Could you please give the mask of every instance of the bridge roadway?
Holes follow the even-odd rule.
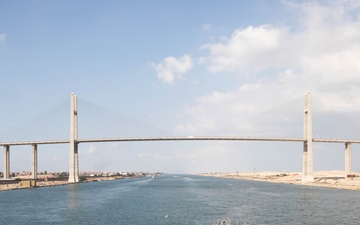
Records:
[[[360,143],[360,140],[353,140],[319,139],[313,138],[312,131],[312,121],[311,98],[310,92],[305,95],[304,108],[304,138],[271,138],[249,137],[221,136],[180,136],[168,137],[164,136],[158,137],[133,137],[111,138],[103,138],[81,139],[78,138],[78,118],[77,97],[72,92],[71,96],[70,107],[70,136],[68,140],[53,140],[31,141],[7,142],[0,142],[0,146],[4,146],[4,178],[10,178],[10,146],[17,145],[32,145],[32,169],[33,179],[36,179],[37,175],[37,145],[46,144],[70,144],[70,153],[69,182],[76,183],[79,179],[78,175],[79,165],[78,144],[84,143],[107,142],[122,142],[145,141],[266,141],[289,142],[303,142],[303,176],[302,180],[306,182],[314,180],[313,175],[313,165],[312,142],[345,143],[345,174],[347,175],[351,173],[351,143]]]
[[[247,137],[213,136],[214,137],[206,136],[177,136],[172,137],[143,137],[111,138],[107,138],[67,140],[30,141],[18,142],[0,142],[0,146],[4,146],[4,179],[10,179],[10,146],[21,145],[32,145],[32,179],[37,179],[37,146],[43,144],[69,144],[77,149],[77,144],[85,143],[106,142],[123,142],[146,141],[267,141],[290,142],[301,142],[306,143],[308,139],[304,138],[251,138]],[[312,139],[313,142],[343,143],[345,143],[345,179],[351,172],[351,143],[360,143],[360,140],[338,140],[316,139]],[[73,155],[70,156],[69,182],[74,183],[79,182],[78,169],[79,171],[78,160],[78,151],[74,149]],[[314,180],[312,170],[310,174],[304,169],[302,181],[306,182]],[[312,158],[309,160],[304,156],[303,166],[312,165]],[[304,144],[304,148],[309,145]]]
[[[303,142],[307,140],[304,138],[270,138],[244,137],[222,136],[175,136],[173,137],[137,137],[115,138],[102,138],[84,139],[80,139],[76,140],[76,143],[83,143],[106,142],[121,142],[144,141],[192,141],[190,140],[197,141],[268,141],[291,142]],[[41,141],[34,141],[12,142],[0,142],[0,146],[30,145],[51,144],[66,144],[71,142],[68,140],[45,140]],[[320,139],[314,138],[312,142],[335,143],[352,143],[359,144],[360,140],[331,139]]]

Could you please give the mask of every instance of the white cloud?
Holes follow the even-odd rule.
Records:
[[[269,25],[262,25],[264,26],[256,27],[250,26],[244,29],[236,29],[229,38],[225,37],[224,36],[222,42],[213,44],[207,44],[203,46],[203,49],[208,49],[210,53],[208,59],[210,62],[209,71],[213,72],[228,71],[236,71],[249,69],[259,71],[271,67],[276,67],[283,64],[287,61],[286,54],[283,54],[282,49],[290,50],[286,46],[287,38],[288,34],[286,28],[275,28]]]
[[[209,24],[207,23],[202,25],[202,29],[203,31],[207,31],[211,29],[212,26]]]
[[[58,157],[53,157],[49,160],[52,161],[59,161],[61,159]]]
[[[107,144],[108,147],[113,148],[118,147],[119,146],[119,142],[111,142]]]
[[[360,53],[360,5],[355,1],[335,1],[325,5],[314,2],[298,4],[286,2],[299,14],[298,24],[293,27],[266,25],[235,30],[230,37],[222,37],[218,43],[205,44],[201,47],[208,51],[208,55],[201,57],[202,64],[211,72],[220,74],[230,72],[241,77],[243,81],[235,90],[225,92],[216,91],[195,99],[195,105],[187,106],[184,112],[189,116],[190,120],[178,124],[175,131],[182,133],[206,132],[214,128],[238,121],[243,117],[258,113],[301,96],[308,91],[312,91],[314,95],[330,101],[339,108],[350,110],[360,109],[360,65],[358,61]]]
[[[138,153],[137,156],[139,158],[146,158],[150,156],[148,155],[150,154],[146,153],[141,152],[143,153]]]
[[[96,149],[97,148],[93,145],[90,145],[88,149],[81,152],[84,154],[91,154],[95,153]]]
[[[165,58],[162,62],[158,64],[152,63],[151,65],[153,66],[157,73],[158,78],[162,81],[169,84],[174,83],[175,79],[180,78],[187,72],[192,69],[194,63],[190,55],[184,55],[178,59],[174,57],[169,57]]]
[[[8,35],[4,34],[0,34],[0,42],[5,42],[6,40],[6,36]]]
[[[159,153],[155,153],[154,155],[153,153],[153,158],[156,160],[160,161],[172,159],[170,158],[172,157],[166,154]]]
[[[303,81],[299,79],[291,69],[279,74],[276,79],[262,79],[254,83],[246,83],[238,87],[235,91],[223,92],[219,92],[215,91],[207,95],[200,97],[195,100],[195,105],[186,108],[184,112],[192,118],[189,122],[178,124],[174,130],[178,133],[193,135],[203,135],[209,132],[240,121],[251,116],[256,115],[293,99],[299,97],[307,91],[305,87],[298,87]]]

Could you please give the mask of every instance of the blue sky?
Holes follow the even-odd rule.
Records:
[[[289,101],[302,96],[309,91],[347,113],[360,109],[360,82],[358,58],[360,51],[360,2],[351,0],[333,1],[260,1],[160,1],[0,1],[0,100],[1,104],[0,131],[4,131],[69,97],[72,92],[82,98],[104,107],[179,135],[201,134]],[[256,143],[142,143],[84,144],[80,146],[80,170],[133,170],[179,172],[251,171],[256,167],[260,170],[278,170],[301,171],[302,155],[302,144]],[[40,170],[68,170],[68,146],[39,146]],[[343,145],[320,145],[315,150],[315,169],[344,169]],[[30,147],[13,147],[11,164],[14,171],[31,169]],[[358,157],[354,145],[354,157]]]

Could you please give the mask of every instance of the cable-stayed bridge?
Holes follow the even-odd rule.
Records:
[[[27,122],[19,125],[8,131],[0,133],[0,145],[4,147],[4,179],[10,178],[10,146],[19,145],[32,145],[32,173],[33,179],[37,179],[37,146],[48,144],[70,144],[69,182],[79,182],[79,164],[78,145],[82,143],[99,142],[151,141],[189,141],[193,140],[202,141],[218,140],[223,141],[268,141],[291,142],[303,142],[303,181],[313,181],[313,165],[312,146],[313,142],[345,143],[345,176],[351,173],[351,143],[360,143],[360,124],[357,117],[335,113],[320,103],[311,99],[310,92],[303,97],[260,114],[255,115],[244,120],[203,135],[174,136],[165,131],[134,120],[84,100],[78,99],[76,95],[72,94],[70,99],[62,102]]]

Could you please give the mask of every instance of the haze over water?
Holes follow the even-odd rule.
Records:
[[[138,179],[129,179],[52,187],[0,192],[0,208],[2,212],[0,219],[0,224],[213,224],[223,219],[230,218],[233,224],[357,224],[359,219],[358,212],[360,208],[360,196],[357,191],[353,191],[312,187],[230,179],[195,176],[185,176],[163,175],[154,180],[149,177]]]

